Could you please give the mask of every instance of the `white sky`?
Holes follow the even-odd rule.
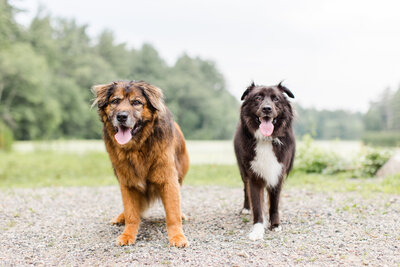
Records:
[[[275,84],[285,78],[285,85],[293,91],[297,102],[307,107],[335,109],[340,108],[363,111],[367,110],[369,101],[374,100],[387,86],[397,90],[400,84],[400,0],[338,0],[334,1],[322,0],[241,1],[233,0],[155,0],[139,1],[117,0],[111,1],[77,0],[13,0],[12,4],[30,11],[19,17],[19,22],[26,23],[36,12],[40,2],[52,16],[76,19],[81,24],[88,24],[88,34],[94,38],[104,29],[112,30],[119,42],[126,42],[129,46],[138,48],[145,42],[152,44],[169,64],[173,64],[178,56],[186,53],[215,61],[227,80],[228,89],[238,98],[253,78],[257,84]]]

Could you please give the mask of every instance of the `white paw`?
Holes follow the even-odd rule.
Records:
[[[250,214],[250,210],[245,208],[243,208],[240,213],[244,215],[246,215]]]
[[[257,223],[253,225],[253,229],[252,230],[249,234],[249,239],[253,241],[261,239],[263,239],[264,233],[264,224],[262,223]]]
[[[279,224],[279,226],[272,229],[272,231],[277,232],[281,232],[282,230],[282,228]]]

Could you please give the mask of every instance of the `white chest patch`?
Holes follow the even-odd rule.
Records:
[[[268,187],[274,187],[278,184],[280,176],[282,172],[282,165],[278,161],[273,150],[273,146],[272,144],[273,140],[265,140],[257,137],[257,142],[255,150],[255,156],[251,164],[251,169],[262,178],[264,179]]]

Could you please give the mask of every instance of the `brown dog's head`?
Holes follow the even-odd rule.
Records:
[[[246,125],[253,134],[260,134],[264,137],[272,136],[273,137],[282,136],[286,128],[291,125],[291,122],[293,118],[293,113],[291,105],[284,94],[291,98],[295,98],[291,91],[280,83],[275,86],[259,86],[254,84],[254,81],[245,91],[240,100],[244,100],[241,109],[242,122]]]
[[[92,90],[96,97],[92,106],[97,105],[101,119],[105,125],[106,130],[113,135],[118,144],[124,145],[135,139],[139,135],[146,124],[155,120],[158,112],[165,112],[162,90],[143,81],[119,81],[101,85],[94,86]]]

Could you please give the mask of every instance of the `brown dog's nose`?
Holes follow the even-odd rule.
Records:
[[[126,112],[120,112],[118,113],[117,113],[116,117],[118,122],[126,122],[126,121],[128,117],[128,113]]]
[[[272,107],[268,105],[266,107],[265,105],[262,109],[263,112],[266,113],[271,113],[272,111]]]

